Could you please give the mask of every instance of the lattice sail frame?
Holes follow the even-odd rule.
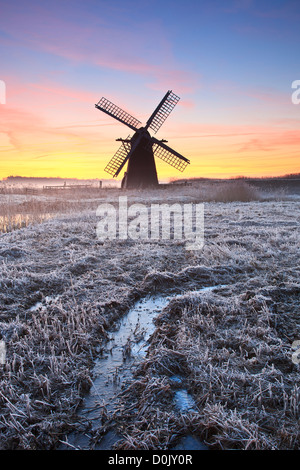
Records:
[[[104,169],[104,171],[108,173],[114,177],[118,175],[125,163],[128,155],[131,149],[131,144],[130,142],[122,141],[121,145],[115,154],[111,159]],[[129,135],[126,140],[130,140],[130,136]]]
[[[178,155],[172,150],[162,146],[161,144],[155,143],[154,142],[153,147],[154,156],[159,158],[181,172],[183,172],[188,164],[191,163],[187,159],[183,157]]]
[[[156,133],[160,128],[174,108],[180,99],[179,97],[170,90],[169,90],[163,99],[147,122],[147,126],[151,129]]]
[[[136,131],[140,126],[141,122],[137,119],[111,102],[107,99],[103,97],[102,97],[100,101],[95,105],[95,107],[118,120],[132,129]]]
[[[183,172],[190,161],[152,136],[151,140],[145,147],[152,148],[154,155],[180,171]],[[146,123],[145,129],[150,128],[156,133],[162,125],[180,99],[179,97],[169,90],[159,104]],[[121,122],[131,128],[132,130],[137,131],[141,124],[141,122],[128,113],[117,106],[104,97],[95,105],[95,107]],[[130,137],[129,135],[126,140],[122,140],[122,144],[106,166],[104,171],[116,178],[130,156],[130,152],[134,150],[131,146]]]

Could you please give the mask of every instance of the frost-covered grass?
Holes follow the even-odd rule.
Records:
[[[135,242],[131,240],[99,241],[96,235],[96,206],[103,201],[116,201],[121,192],[113,190],[84,198],[70,197],[60,200],[61,207],[51,219],[0,235],[0,334],[6,345],[6,362],[0,369],[0,449],[51,449],[74,427],[86,429],[86,423],[75,414],[82,397],[91,384],[91,371],[95,357],[104,351],[107,332],[136,299],[150,293],[185,294],[171,301],[158,319],[148,355],[137,371],[135,381],[126,390],[116,417],[122,439],[119,448],[170,448],[181,434],[195,433],[212,448],[272,449],[299,448],[299,366],[291,361],[291,344],[300,338],[299,315],[299,246],[300,202],[295,198],[278,200],[249,190],[251,201],[216,202],[216,186],[205,193],[204,188],[184,187],[136,194],[127,191],[128,202],[159,201],[205,202],[205,245],[200,252],[187,251],[182,241]],[[179,374],[197,403],[197,411],[180,415],[174,408],[172,399],[174,392],[169,379]],[[193,293],[202,286],[226,285],[204,295]],[[56,201],[56,196],[48,196],[40,205]],[[108,417],[103,416],[103,426],[110,422]]]
[[[41,222],[59,215],[82,211],[96,208],[99,203],[112,203],[117,202],[120,195],[125,195],[134,202],[139,203],[164,203],[167,199],[169,203],[182,202],[222,202],[226,203],[233,202],[241,202],[300,199],[298,195],[292,195],[283,191],[275,192],[266,185],[264,189],[256,187],[244,181],[236,180],[221,181],[213,180],[193,182],[189,185],[173,185],[171,189],[166,188],[144,191],[131,190],[123,191],[117,188],[103,189],[96,187],[78,188],[62,190],[45,190],[36,187],[35,193],[27,193],[24,187],[7,188],[0,193],[0,233],[7,232]]]

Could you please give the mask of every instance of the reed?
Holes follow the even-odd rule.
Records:
[[[106,353],[106,340],[120,318],[137,299],[148,294],[181,294],[172,300],[157,320],[146,357],[136,370],[134,379],[120,397],[113,417],[103,412],[95,437],[103,435],[113,420],[122,439],[117,446],[128,449],[169,449],[185,434],[195,434],[212,449],[299,449],[299,393],[299,365],[292,363],[292,342],[300,339],[299,322],[299,203],[297,199],[262,199],[249,202],[206,202],[205,207],[205,244],[201,251],[189,252],[176,240],[149,242],[126,240],[97,240],[95,211],[99,202],[116,202],[120,194],[117,190],[99,197],[94,194],[87,198],[27,196],[23,194],[0,195],[2,216],[24,212],[34,216],[36,221],[22,229],[0,234],[0,338],[6,344],[6,363],[0,366],[0,449],[54,449],[72,429],[88,430],[90,424],[76,413],[86,392],[91,387],[94,360],[97,355]],[[216,196],[216,186],[209,192],[199,186],[144,194],[138,191],[130,201],[200,201]],[[192,412],[178,412],[174,406],[175,388],[172,375],[181,375],[184,386],[195,399],[197,409]],[[204,286],[224,286],[205,293],[195,292]],[[51,213],[51,218],[40,221],[37,214]],[[130,342],[123,357],[130,355]]]

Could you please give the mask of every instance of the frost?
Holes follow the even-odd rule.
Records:
[[[49,449],[54,447],[67,429],[79,427],[75,412],[92,383],[92,371],[97,355],[109,353],[105,348],[108,335],[112,334],[123,316],[137,300],[155,293],[175,296],[157,318],[148,351],[117,409],[121,429],[127,429],[120,448],[168,448],[172,436],[192,432],[214,448],[299,449],[298,425],[299,409],[298,364],[292,361],[292,344],[300,339],[299,314],[300,277],[299,252],[300,199],[295,196],[282,197],[254,192],[250,202],[239,202],[241,192],[228,203],[225,191],[216,198],[216,186],[211,189],[204,185],[198,188],[186,187],[162,191],[127,193],[131,202],[204,202],[205,236],[203,250],[188,252],[178,240],[145,241],[121,240],[99,242],[96,235],[96,209],[100,202],[115,203],[121,193],[112,190],[98,196],[72,198],[38,197],[31,199],[22,195],[0,195],[4,210],[10,205],[18,213],[21,205],[28,210],[33,207],[36,215],[45,209],[52,215],[47,220],[31,219],[28,226],[0,235],[0,334],[7,347],[5,364],[1,365],[0,390],[0,406],[1,448]],[[170,378],[175,375],[183,376],[183,387],[192,395],[198,407],[190,416],[175,413]],[[102,408],[103,427],[112,421]],[[99,429],[94,438],[100,438],[103,430]]]

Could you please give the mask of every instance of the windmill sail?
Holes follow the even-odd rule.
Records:
[[[117,176],[123,167],[127,160],[131,149],[131,145],[128,141],[130,137],[129,135],[126,140],[127,141],[122,141],[121,145],[115,154],[109,162],[105,168],[104,171],[115,177]]]
[[[130,189],[154,188],[159,186],[155,160],[156,156],[178,170],[182,172],[190,162],[189,160],[165,144],[166,140],[159,140],[149,134],[150,129],[156,133],[170,114],[180,98],[169,89],[146,123],[145,127],[141,127],[141,122],[105,98],[104,97],[94,106],[98,109],[131,128],[134,132],[132,137],[128,136],[127,139],[116,139],[122,142],[118,150],[103,170],[114,177],[117,177],[127,162],[127,167],[121,183],[121,188]]]
[[[117,106],[105,98],[103,96],[100,101],[96,104],[95,103],[95,107],[126,125],[135,131],[139,128],[141,122],[132,116],[128,113]]]
[[[188,159],[169,147],[162,142],[152,137],[154,156],[159,158],[172,166],[182,172],[184,171],[186,167],[190,162]]]
[[[169,115],[177,103],[181,99],[170,90],[166,94],[153,113],[148,120],[146,125],[146,129],[149,128],[153,130],[156,133],[162,125]]]

